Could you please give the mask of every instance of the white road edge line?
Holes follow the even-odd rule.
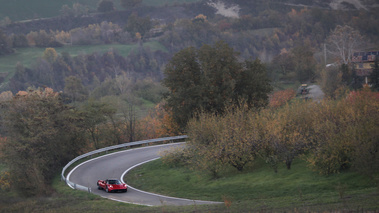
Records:
[[[120,151],[108,154],[91,159],[84,162],[78,165],[71,170],[68,174],[66,178],[69,181],[70,176],[76,169],[84,164],[98,159],[104,157],[120,153],[125,152],[131,151],[134,150],[149,148],[153,147],[164,146],[169,145],[167,144],[163,144],[161,145],[149,146],[137,148],[130,149],[122,151]],[[182,143],[186,143],[184,142],[179,142],[181,143],[177,143],[169,144],[170,145],[178,144]],[[71,185],[69,186],[72,188],[74,188]]]
[[[74,167],[68,174],[66,179],[69,181],[71,175],[76,169],[84,164],[98,159],[104,157],[111,155],[117,154],[122,152],[126,152],[139,149],[143,149],[152,147],[161,146],[172,145],[184,143],[186,142],[178,142],[180,143],[164,144],[152,146],[149,146],[132,149],[128,149],[128,150],[111,153],[94,158],[90,160],[88,160]],[[129,202],[112,198],[101,196],[101,197],[112,200],[120,202],[144,206],[152,206],[154,205],[143,204],[139,203]],[[131,170],[131,169],[148,162],[159,159],[161,157],[159,157],[151,160],[140,163],[136,165],[135,165],[124,172],[121,176],[121,180],[124,184],[124,182],[123,178],[126,173]],[[168,197],[151,193],[142,191],[138,189],[136,189],[128,185],[128,187],[129,187],[137,191],[157,196],[169,198],[171,198],[173,197]],[[193,201],[195,200],[184,199],[178,198],[172,198],[174,199],[185,200],[189,201]],[[75,189],[71,184],[67,184],[70,188]]]
[[[103,198],[119,202],[130,204],[145,206],[152,207],[155,205],[144,204],[132,202],[125,201],[112,198],[107,198],[109,197],[100,196]]]

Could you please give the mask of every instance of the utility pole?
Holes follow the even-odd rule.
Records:
[[[326,52],[327,52],[326,47],[326,43],[324,43],[324,58],[325,68],[327,63],[326,61],[327,59]]]

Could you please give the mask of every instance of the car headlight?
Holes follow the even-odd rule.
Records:
[[[109,185],[109,188],[113,188],[113,186],[111,185]]]

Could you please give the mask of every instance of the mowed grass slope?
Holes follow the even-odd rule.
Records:
[[[317,211],[340,209],[350,209],[355,210],[359,208],[379,210],[379,190],[374,181],[368,178],[353,172],[346,172],[334,175],[324,176],[310,170],[304,161],[300,160],[295,161],[291,170],[287,170],[284,166],[279,168],[278,174],[263,162],[253,166],[244,172],[235,172],[230,170],[221,177],[217,179],[213,179],[208,175],[201,172],[192,171],[183,167],[172,168],[163,164],[158,160],[133,169],[126,177],[129,185],[147,191],[170,196],[195,199],[232,202],[232,206],[235,211],[240,211],[264,209],[276,209],[287,210],[299,209]]]

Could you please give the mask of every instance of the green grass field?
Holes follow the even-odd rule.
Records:
[[[16,21],[32,19],[39,18],[45,18],[58,16],[60,15],[60,11],[63,5],[67,5],[72,8],[73,3],[79,3],[88,6],[90,11],[96,11],[97,5],[100,0],[36,0],[0,0],[0,20],[8,16],[12,21]],[[152,6],[156,6],[171,5],[177,3],[189,3],[198,1],[200,0],[143,0],[144,5]],[[120,0],[114,0],[113,2],[118,10],[122,10],[124,8],[120,8]]]
[[[171,168],[157,160],[132,170],[127,176],[128,184],[136,188],[165,195],[193,199],[197,199],[217,201],[232,201],[231,209],[235,212],[242,211],[273,210],[282,212],[286,210],[297,210],[324,211],[345,209],[356,210],[360,208],[368,210],[379,210],[379,189],[372,180],[355,173],[349,172],[326,176],[322,176],[310,170],[304,161],[299,160],[295,161],[291,170],[287,170],[284,166],[279,168],[278,173],[274,173],[272,169],[263,162],[259,164],[251,166],[247,171],[241,173],[228,171],[222,178],[216,179],[212,179],[207,175],[201,172],[192,171],[182,167],[176,168]]]
[[[60,15],[60,10],[64,4],[72,7],[73,3],[79,3],[83,5],[86,5],[92,10],[96,9],[96,6],[99,0],[53,0],[55,1],[47,0],[32,0],[34,1],[28,0],[0,0],[0,20],[7,16],[13,21],[25,20],[28,19],[41,18],[52,17]]]
[[[9,73],[7,78],[10,78],[13,74],[15,70],[16,64],[19,62],[26,67],[31,67],[38,57],[42,57],[45,48],[31,47],[33,48],[18,48],[14,54],[0,56],[0,73],[6,74]],[[66,52],[73,56],[73,57],[79,54],[90,54],[94,52],[104,53],[112,48],[116,50],[120,54],[123,56],[127,56],[132,51],[138,47],[138,44],[129,45],[113,44],[103,45],[79,46],[66,46],[54,49],[59,53]],[[144,43],[144,47],[148,47],[153,51],[159,50],[166,51],[165,47],[158,42],[153,41],[151,42]]]

